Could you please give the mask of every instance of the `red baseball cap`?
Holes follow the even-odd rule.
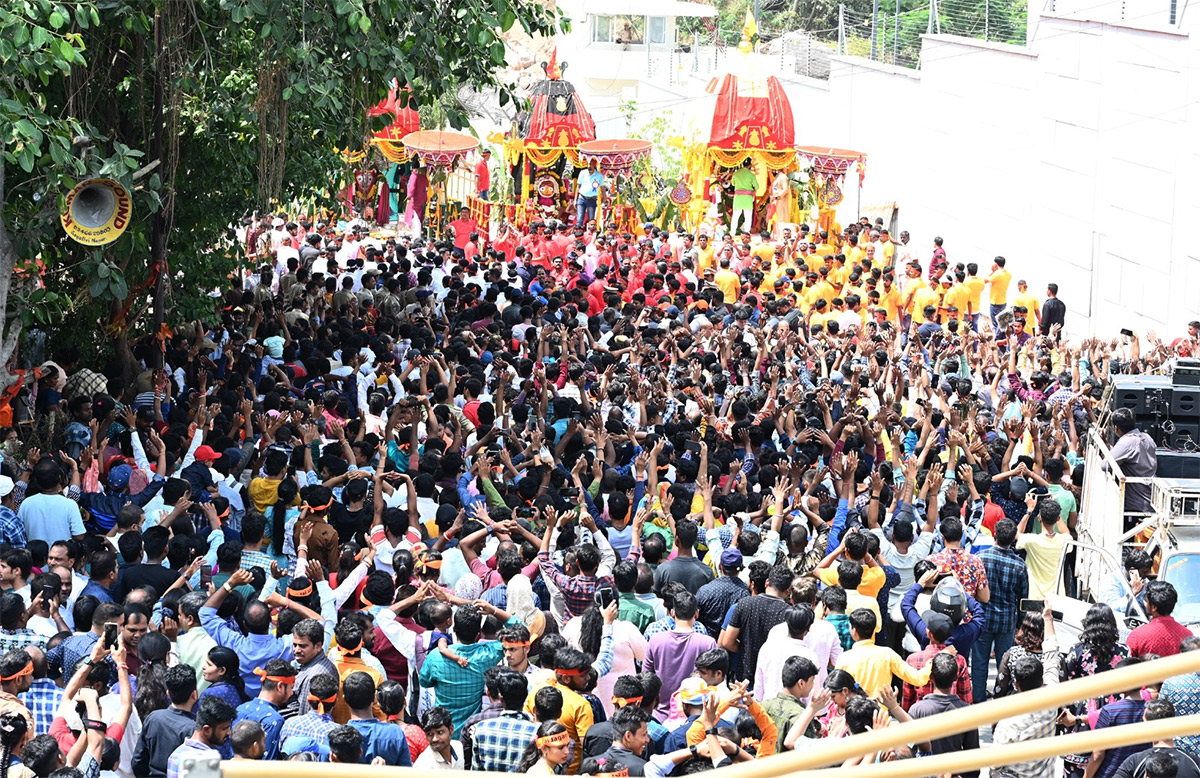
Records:
[[[200,445],[195,452],[194,457],[197,461],[206,462],[210,462],[219,459],[221,455],[208,445]]]

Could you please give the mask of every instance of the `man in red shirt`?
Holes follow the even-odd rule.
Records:
[[[485,148],[481,153],[481,159],[475,164],[476,184],[476,191],[479,198],[485,200],[489,200],[490,178],[490,174],[488,163],[490,161],[491,151]]]
[[[607,282],[608,267],[601,263],[594,272],[594,280],[588,285],[588,315],[596,315],[604,311],[605,304],[604,299]]]
[[[1172,583],[1156,580],[1146,584],[1146,603],[1148,614],[1151,618],[1149,623],[1138,627],[1131,632],[1126,642],[1133,656],[1141,658],[1148,654],[1167,656],[1180,653],[1181,644],[1184,638],[1191,636],[1191,631],[1171,616],[1179,597]]]

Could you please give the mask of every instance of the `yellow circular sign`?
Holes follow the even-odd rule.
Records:
[[[66,207],[61,219],[64,229],[69,237],[84,245],[97,246],[113,242],[127,229],[131,214],[132,198],[126,189],[115,180],[104,178],[95,178],[80,182],[66,197]]]

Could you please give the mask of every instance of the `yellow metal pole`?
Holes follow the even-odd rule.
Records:
[[[1077,733],[1008,745],[1004,747],[985,747],[969,751],[922,758],[872,764],[853,768],[865,778],[923,778],[964,772],[984,768],[1042,760],[1069,753],[1081,753],[1164,740],[1200,731],[1200,714]],[[316,778],[321,775],[333,778],[359,777],[366,766],[332,763],[263,762],[238,760],[222,762],[220,778]],[[742,763],[717,771],[724,778],[737,778],[747,774],[752,766],[778,766],[781,754],[758,761]],[[790,772],[791,778],[835,778],[844,768]],[[395,776],[410,777],[412,768],[390,767],[379,768]],[[439,771],[438,775],[467,778],[480,772]],[[846,738],[846,742],[862,742],[868,735]],[[899,727],[888,727],[884,732]]]
[[[781,753],[765,759],[741,763],[722,770],[722,778],[778,778],[799,773],[806,778],[831,778],[832,771],[815,769],[840,764],[850,757],[960,733],[1007,718],[1041,710],[1055,709],[1073,702],[1139,688],[1172,677],[1200,672],[1200,651],[1193,651],[1121,668],[982,703],[919,720],[845,738],[814,742],[801,750]],[[979,766],[1008,764],[1064,754],[1145,742],[1158,738],[1200,732],[1200,715],[1107,729],[959,754],[924,758],[905,763],[856,768],[870,774],[869,778],[915,778],[973,769]],[[314,778],[320,773],[332,778],[360,776],[364,766],[321,763],[231,761],[222,763],[222,778]],[[406,768],[383,768],[398,778],[410,776]],[[936,759],[954,759],[953,766],[942,769]],[[457,778],[468,778],[469,773],[461,772]]]
[[[867,778],[921,778],[966,772],[972,770],[1038,761],[1065,754],[1084,753],[1152,742],[1200,732],[1200,714],[1145,722],[1004,745],[1000,747],[984,747],[964,752],[875,764],[853,768],[868,774]],[[795,773],[804,778],[835,778],[843,767]],[[727,778],[733,778],[735,767],[722,773]]]
[[[1115,669],[1067,682],[1047,685],[1038,689],[997,699],[911,722],[849,738],[819,741],[801,751],[785,752],[771,758],[735,766],[738,778],[772,778],[794,772],[839,764],[853,756],[911,743],[922,742],[970,730],[1003,719],[1031,712],[1062,707],[1074,702],[1139,688],[1174,676],[1200,672],[1200,650]]]

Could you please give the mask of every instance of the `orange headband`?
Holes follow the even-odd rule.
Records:
[[[6,676],[0,676],[0,682],[5,682],[17,679],[27,675],[31,675],[34,671],[34,665],[31,659],[23,669],[12,675]]]
[[[318,513],[323,512],[330,508],[332,504],[333,500],[331,500],[322,506],[312,506],[306,502],[303,507],[313,512]]]
[[[326,698],[320,698],[310,692],[308,696],[309,703],[317,706],[320,713],[324,714],[327,706],[331,705],[337,701],[337,693]]]
[[[588,669],[564,669],[560,668],[556,670],[556,674],[568,677],[581,677],[588,674]]]
[[[529,641],[517,642],[519,641],[502,641],[502,646],[505,648],[529,647],[531,642]]]
[[[361,594],[360,597],[361,602],[364,607],[369,608],[373,607],[374,605],[367,597],[365,594]]]
[[[220,519],[227,518],[230,514],[231,508],[227,507],[224,512],[218,515],[217,518]]]
[[[313,590],[313,586],[310,580],[308,585],[302,589],[294,589],[289,586],[288,591],[289,594],[297,597],[304,597],[310,595]]]
[[[629,776],[629,772],[628,768],[623,768],[619,770],[607,772],[602,769],[607,765],[608,760],[602,756],[596,759],[596,763],[601,769],[601,771],[595,774],[598,778],[602,776],[606,776],[610,778],[626,778]]]
[[[566,730],[554,735],[537,738],[536,745],[539,748],[567,745],[571,740],[570,735]]]
[[[626,698],[614,696],[612,699],[613,704],[619,707],[623,707],[638,704],[642,702],[643,698],[642,696],[632,697]]]
[[[259,667],[254,670],[254,674],[264,680],[286,685],[293,685],[296,681],[296,676],[268,675],[264,668]]]

